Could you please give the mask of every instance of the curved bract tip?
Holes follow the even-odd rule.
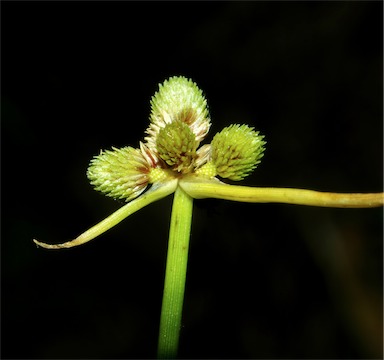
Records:
[[[48,249],[61,249],[74,247],[88,242],[110,229],[130,215],[148,205],[169,195],[175,191],[177,186],[178,180],[176,179],[172,179],[165,182],[160,182],[153,184],[151,188],[147,192],[123,206],[106,218],[83,233],[73,240],[58,244],[49,244],[33,239],[33,242],[39,246]]]
[[[42,242],[39,241],[35,239],[33,239],[33,242],[38,246],[48,249],[58,249],[74,247],[75,246],[80,244],[76,244],[76,239],[74,240],[59,244],[49,244]]]

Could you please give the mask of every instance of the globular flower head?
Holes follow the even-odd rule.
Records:
[[[152,97],[151,104],[150,124],[146,132],[145,143],[140,143],[140,149],[128,147],[103,151],[91,161],[87,174],[96,190],[116,199],[122,199],[129,201],[139,196],[149,185],[168,179],[180,179],[185,174],[193,173],[210,178],[217,176],[234,180],[241,180],[255,168],[263,154],[264,146],[263,136],[246,125],[232,125],[224,129],[214,137],[212,143],[199,148],[200,143],[206,135],[211,126],[206,101],[201,91],[193,81],[184,77],[171,77],[159,86],[159,91]]]
[[[103,192],[106,195],[118,199],[122,199],[129,201],[140,195],[146,188],[151,183],[165,178],[165,173],[158,165],[159,161],[155,155],[142,143],[140,149],[133,148],[133,147],[113,148],[110,150],[101,151],[99,155],[94,157],[91,161],[87,173],[88,178],[97,191]]]
[[[225,128],[214,136],[209,149],[209,161],[198,170],[197,173],[210,176],[218,176],[232,180],[241,180],[250,174],[256,167],[263,156],[265,141],[263,141],[264,136],[260,135],[253,128],[246,125],[241,125],[235,124]]]
[[[206,100],[202,92],[193,81],[182,76],[178,77],[174,76],[165,81],[164,83],[159,85],[159,89],[152,98],[151,105],[150,125],[146,131],[148,135],[145,139],[149,148],[154,151],[156,151],[157,140],[160,130],[168,124],[175,122],[180,122],[186,124],[194,135],[198,144],[207,134],[211,125]]]
[[[178,172],[187,173],[192,170],[196,156],[196,151],[198,144],[195,136],[190,128],[186,123],[180,121],[176,121],[166,125],[166,126],[160,129],[156,142],[156,147],[159,157],[163,160],[174,170]]]

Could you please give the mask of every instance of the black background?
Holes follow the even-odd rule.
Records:
[[[50,251],[35,247],[31,238],[54,243],[73,238],[120,207],[120,203],[93,191],[85,175],[89,160],[102,149],[129,145],[137,147],[148,124],[149,102],[158,85],[171,75],[183,75],[195,80],[208,99],[213,125],[208,139],[230,123],[247,123],[264,133],[268,146],[260,166],[242,185],[291,187],[340,192],[378,192],[383,190],[382,65],[382,2],[1,2],[2,129],[2,243],[1,342],[2,358],[155,358],[172,196],[146,207],[91,243],[70,250]],[[382,209],[329,209],[273,204],[247,204],[208,199],[195,202],[180,354],[183,358],[382,358],[382,217]]]

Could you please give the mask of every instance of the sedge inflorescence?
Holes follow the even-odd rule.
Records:
[[[251,127],[237,124],[231,125],[215,135],[211,143],[199,147],[201,142],[207,135],[211,125],[207,102],[202,92],[193,81],[184,77],[170,77],[164,83],[159,85],[159,89],[151,99],[151,105],[150,124],[146,131],[146,135],[138,148],[128,147],[102,151],[91,160],[87,175],[95,189],[113,198],[129,201],[137,197],[144,192],[148,185],[192,174],[199,177],[210,178],[220,177],[232,180],[241,180],[250,174],[256,167],[263,155],[265,142],[264,137]]]

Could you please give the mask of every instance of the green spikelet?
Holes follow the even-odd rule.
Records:
[[[140,150],[130,147],[125,147],[120,149],[114,148],[110,150],[103,151],[92,159],[87,172],[88,177],[95,190],[99,191],[110,197],[117,199],[124,199],[128,201],[140,195],[148,185],[150,169],[148,163]]]
[[[180,121],[176,121],[166,125],[164,128],[160,129],[157,139],[156,146],[159,157],[175,170],[183,173],[187,173],[191,171],[196,154],[196,151],[198,144],[194,135],[187,124]]]
[[[193,81],[182,76],[178,77],[174,76],[165,81],[164,83],[159,85],[159,89],[151,99],[151,113],[150,117],[151,123],[146,132],[149,136],[145,138],[149,147],[156,152],[156,141],[160,130],[168,124],[178,121],[187,125],[195,136],[195,140],[199,142],[205,137],[208,132],[211,125],[206,100],[202,92]]]
[[[211,162],[215,165],[217,175],[223,178],[227,178],[231,180],[241,180],[252,172],[260,161],[263,155],[265,142],[263,140],[264,136],[253,130],[254,128],[244,125],[233,124],[227,127],[215,135],[211,144]]]

